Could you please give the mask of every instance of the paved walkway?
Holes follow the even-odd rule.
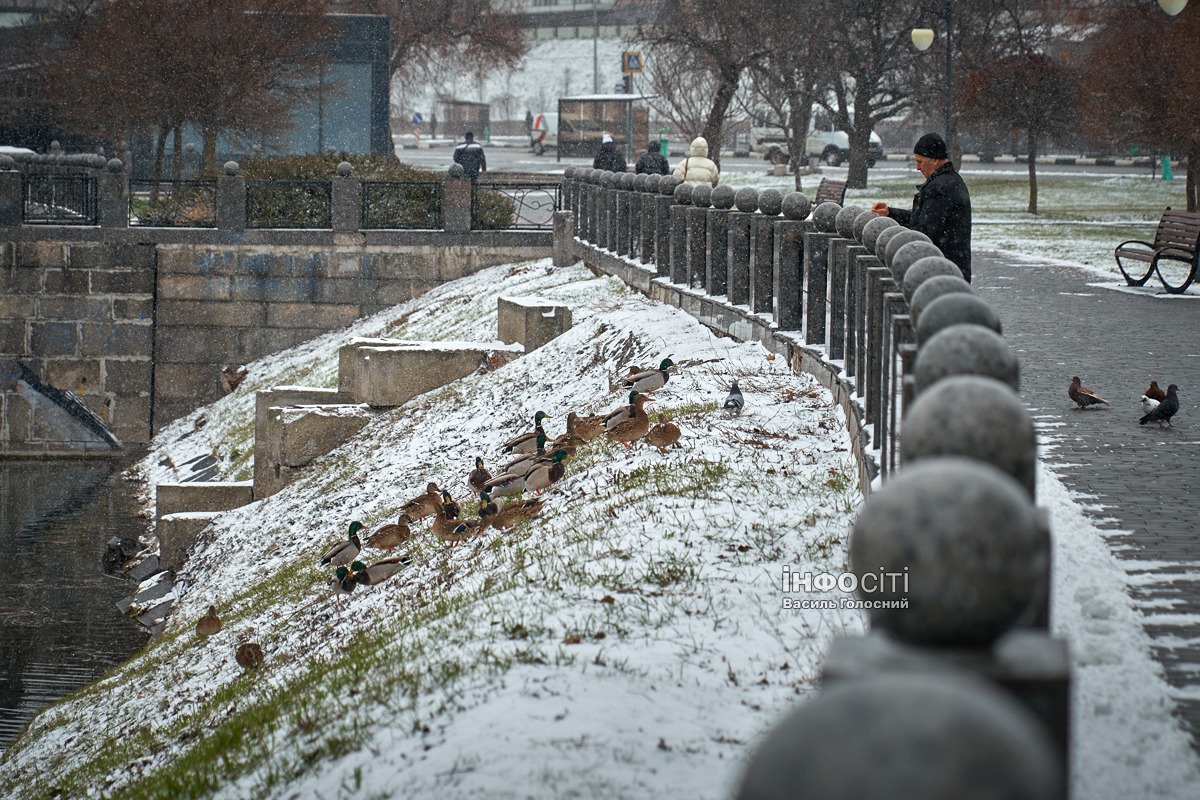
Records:
[[[1127,561],[1126,570],[1155,577],[1133,591],[1133,600],[1146,616],[1146,629],[1154,642],[1154,652],[1177,695],[1177,712],[1200,752],[1200,523],[1200,337],[1200,297],[1182,298],[1136,295],[1092,285],[1106,280],[1094,274],[975,253],[975,288],[999,313],[1005,336],[1021,359],[1021,394],[1038,424],[1042,455],[1070,489],[1091,495],[1103,508],[1095,514],[1098,528],[1113,531],[1108,538],[1116,556]],[[1181,406],[1173,429],[1138,425],[1141,396],[1151,379],[1178,384]],[[1072,375],[1112,404],[1111,409],[1076,411],[1066,392]]]

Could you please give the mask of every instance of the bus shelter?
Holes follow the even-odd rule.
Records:
[[[599,150],[603,134],[610,134],[618,151],[623,152],[628,162],[643,150],[649,140],[649,110],[645,103],[646,97],[642,95],[620,94],[588,95],[559,98],[558,106],[557,160],[565,156],[593,158]]]

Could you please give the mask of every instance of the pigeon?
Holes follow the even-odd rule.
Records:
[[[1153,400],[1160,402],[1165,399],[1166,394],[1158,384],[1156,380],[1151,380],[1150,385],[1145,392],[1145,396]]]
[[[1088,388],[1082,386],[1079,376],[1072,377],[1072,380],[1068,392],[1070,399],[1076,403],[1080,409],[1096,404],[1100,404],[1109,405],[1109,402],[1100,397]]]
[[[243,642],[237,649],[235,655],[236,662],[246,670],[257,669],[263,664],[264,659],[264,655],[260,645],[254,642]]]
[[[1160,402],[1159,400],[1152,398],[1147,395],[1143,395],[1141,399],[1141,404],[1142,414],[1145,415],[1150,413],[1159,406]]]
[[[734,379],[729,393],[724,402],[724,408],[734,414],[740,414],[744,407],[744,398],[738,386],[738,382]]]
[[[1178,387],[1174,384],[1169,384],[1165,399],[1155,408],[1141,417],[1138,424],[1143,425],[1150,421],[1157,421],[1161,429],[1163,421],[1167,422],[1168,427],[1174,427],[1169,421],[1179,410]]]
[[[248,368],[243,365],[231,365],[227,364],[222,366],[220,375],[221,385],[226,394],[230,393],[237,389],[248,374]]]

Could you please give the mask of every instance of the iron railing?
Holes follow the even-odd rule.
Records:
[[[216,227],[216,179],[211,179],[173,181],[133,180],[129,181],[130,197],[129,222],[131,226],[166,227],[194,227],[209,228]]]
[[[361,211],[360,224],[362,229],[427,229],[440,230],[443,226],[443,184],[439,182],[416,182],[364,181],[361,185]]]
[[[269,180],[250,180],[246,186],[247,228],[331,228],[331,181]]]
[[[476,230],[504,229],[525,230],[553,230],[553,213],[560,208],[561,192],[559,183],[530,183],[475,183],[472,187],[471,212],[471,229]]]
[[[80,225],[89,226],[98,224],[98,207],[97,184],[94,176],[80,173],[70,174],[57,174],[46,172],[22,173],[22,221],[26,224]]]

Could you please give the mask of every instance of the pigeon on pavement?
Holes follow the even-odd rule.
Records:
[[[734,380],[730,391],[724,403],[724,408],[734,414],[740,414],[744,407],[744,399],[736,380]]]
[[[1158,384],[1156,380],[1151,380],[1150,385],[1145,392],[1145,396],[1153,400],[1160,402],[1165,399],[1166,394]]]
[[[1085,408],[1090,405],[1099,404],[1109,405],[1109,402],[1100,397],[1088,388],[1082,386],[1079,376],[1072,377],[1072,380],[1068,392],[1069,398],[1078,405],[1078,408]]]
[[[1176,384],[1170,384],[1167,389],[1166,397],[1156,408],[1141,417],[1138,424],[1145,424],[1150,421],[1157,421],[1161,429],[1163,421],[1167,422],[1168,427],[1174,427],[1170,420],[1179,410],[1178,388]]]
[[[1150,413],[1159,406],[1160,402],[1159,400],[1152,398],[1147,395],[1143,395],[1141,399],[1141,404],[1142,414],[1145,415]]]

